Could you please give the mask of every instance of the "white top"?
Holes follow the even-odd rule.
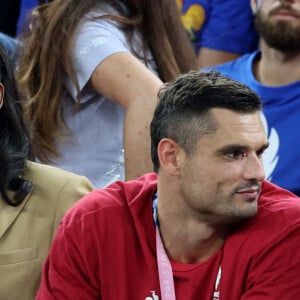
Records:
[[[89,86],[88,82],[93,72],[102,61],[114,53],[123,52],[131,52],[130,48],[123,33],[115,22],[101,19],[95,20],[91,20],[91,16],[102,15],[109,12],[117,14],[112,8],[105,4],[99,4],[92,12],[88,14],[80,24],[77,31],[73,51],[73,57],[75,69],[78,77],[79,86],[81,93],[81,102],[79,110],[76,111],[76,92],[75,85],[67,78],[66,85],[70,94],[66,93],[63,100],[63,115],[66,122],[74,135],[67,138],[66,144],[57,144],[62,156],[53,163],[55,165],[67,170],[83,175],[89,178],[96,188],[101,188],[118,179],[124,179],[123,133],[124,110],[121,106],[98,93]],[[139,50],[141,41],[137,32],[134,36],[134,48]],[[152,65],[150,69],[154,70],[156,67]],[[142,53],[140,50],[136,53]]]

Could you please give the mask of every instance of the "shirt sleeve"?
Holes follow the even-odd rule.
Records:
[[[74,70],[76,74],[80,91],[82,91],[96,68],[103,60],[112,55],[119,52],[130,52],[129,47],[124,34],[114,21],[102,19],[92,19],[87,17],[79,26],[74,39],[74,46],[72,49],[72,54]],[[66,81],[67,87],[73,99],[75,100],[77,96],[77,92],[74,83],[69,80]],[[84,94],[82,94],[81,102],[83,103],[87,100]]]
[[[240,1],[232,0],[212,0],[210,6],[206,22],[203,27],[201,41],[195,45],[197,49],[204,47],[217,50],[239,54],[249,53],[257,49],[258,41],[258,37],[254,25],[254,20],[251,9],[249,0],[238,0]]]

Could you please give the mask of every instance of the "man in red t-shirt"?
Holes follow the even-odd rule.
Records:
[[[151,124],[152,158],[155,173],[151,173],[129,182],[115,182],[105,189],[93,191],[76,204],[63,219],[44,268],[37,299],[129,299],[155,300],[159,299],[224,300],[266,300],[299,299],[300,292],[300,201],[295,195],[264,180],[264,173],[261,157],[268,144],[261,117],[261,103],[257,95],[244,85],[225,77],[214,71],[203,73],[193,71],[182,75],[166,85],[159,93],[159,101]]]

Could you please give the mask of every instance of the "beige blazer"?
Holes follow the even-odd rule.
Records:
[[[0,300],[33,300],[39,285],[42,267],[49,250],[50,246],[60,220],[68,208],[84,195],[93,189],[92,185],[85,177],[77,175],[61,170],[57,168],[35,163],[29,162],[23,177],[29,179],[33,185],[33,191],[26,198],[20,206],[16,207],[9,206],[0,198]]]

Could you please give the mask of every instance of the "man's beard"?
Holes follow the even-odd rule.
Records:
[[[266,16],[262,15],[260,11],[256,15],[255,23],[256,29],[258,33],[265,41],[270,47],[281,51],[292,52],[296,51],[300,51],[300,25],[294,26],[286,21],[282,21],[282,20],[275,22],[270,21]]]

